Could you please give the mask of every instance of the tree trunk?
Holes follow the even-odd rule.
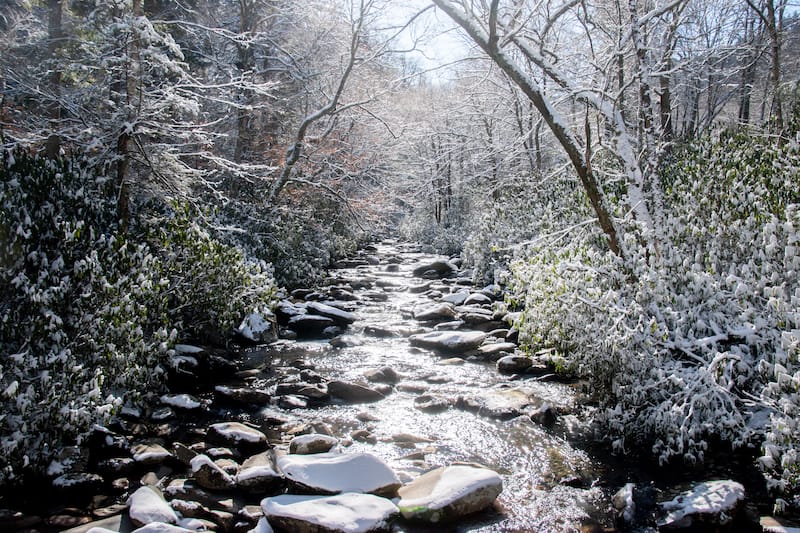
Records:
[[[61,144],[61,138],[57,133],[61,112],[60,98],[61,94],[61,74],[59,53],[63,44],[64,35],[62,22],[63,12],[62,0],[48,0],[48,54],[52,64],[49,82],[53,97],[48,110],[52,131],[47,140],[45,151],[47,157],[55,158],[59,155]]]

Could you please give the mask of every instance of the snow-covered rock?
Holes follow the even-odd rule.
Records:
[[[328,435],[318,434],[308,434],[296,436],[289,442],[289,454],[305,455],[330,452],[332,448],[338,445],[339,441],[334,437]]]
[[[457,306],[462,305],[466,301],[470,294],[468,290],[460,290],[456,292],[446,295],[441,298],[441,302],[450,303]]]
[[[626,483],[612,498],[612,503],[614,507],[618,512],[620,517],[624,523],[632,524],[636,513],[636,507],[634,497],[635,483]]]
[[[306,307],[310,313],[318,315],[332,319],[337,325],[344,326],[351,324],[357,320],[356,315],[333,306],[318,302],[307,302]]]
[[[288,327],[294,331],[299,335],[315,335],[319,334],[329,327],[335,325],[334,320],[325,316],[310,314],[299,314],[291,317],[288,322]]]
[[[679,495],[672,500],[661,504],[662,509],[668,513],[658,524],[660,531],[682,530],[696,527],[700,524],[723,525],[730,523],[734,518],[739,506],[745,498],[745,489],[740,483],[729,480],[716,480],[698,484],[694,488]]]
[[[142,526],[156,522],[171,524],[176,524],[178,521],[178,516],[166,501],[160,491],[156,488],[152,486],[143,486],[134,492],[128,500],[129,509],[128,510],[131,521],[138,526]]]
[[[264,452],[253,456],[244,461],[239,472],[236,476],[236,483],[238,487],[247,491],[257,493],[264,493],[269,490],[272,490],[282,485],[284,481],[283,476],[279,473],[274,465],[274,458],[272,452]]]
[[[258,521],[256,526],[252,529],[247,532],[249,533],[274,533],[274,530],[265,517],[261,517]]]
[[[463,303],[463,305],[483,305],[492,303],[492,299],[486,295],[479,292],[470,294],[468,298]]]
[[[167,394],[160,397],[161,402],[166,405],[175,408],[188,410],[192,410],[202,408],[203,404],[200,400],[193,396],[188,394]]]
[[[234,478],[213,461],[206,455],[196,455],[190,462],[193,476],[196,481],[201,487],[212,490],[228,490],[233,488],[236,484]]]
[[[260,312],[254,312],[246,316],[237,329],[237,333],[244,338],[254,342],[264,342],[273,339],[275,316],[270,310],[264,310]]]
[[[132,533],[195,533],[195,530],[189,529],[176,525],[159,522],[153,522],[145,525],[133,531]]]
[[[371,454],[363,453],[344,454],[332,453],[322,453],[309,455],[285,455],[277,459],[277,466],[289,481],[306,491],[319,494],[335,494],[349,492],[367,493],[390,496],[395,494],[401,483],[394,471],[380,459]]]
[[[264,499],[262,505],[266,519],[280,529],[296,532],[333,532],[364,533],[378,531],[388,531],[390,522],[398,515],[398,508],[389,500],[369,494],[346,493],[334,496],[307,496],[285,495]]]
[[[158,443],[140,443],[132,446],[131,451],[134,460],[138,463],[151,466],[160,464],[172,457],[171,453]]]
[[[264,405],[268,404],[270,400],[270,396],[267,391],[249,387],[233,387],[222,385],[217,385],[214,390],[217,396],[228,401],[248,405]]]
[[[452,520],[474,512],[482,510],[491,505],[502,491],[502,479],[495,471],[475,465],[455,465],[436,469],[421,476],[398,491],[400,498],[398,506],[403,516],[409,519],[438,523]]]
[[[482,332],[472,331],[439,331],[435,332],[413,335],[409,339],[410,343],[415,346],[448,352],[460,352],[472,350],[481,345],[486,340],[486,334]]]
[[[255,429],[238,422],[225,422],[209,425],[207,437],[210,441],[233,447],[264,445],[267,439],[265,434]]]

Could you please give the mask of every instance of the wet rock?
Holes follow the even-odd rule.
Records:
[[[450,408],[450,401],[443,397],[431,395],[422,395],[414,399],[414,407],[424,412],[433,414],[442,412]]]
[[[200,487],[210,490],[230,490],[235,486],[235,482],[234,478],[206,455],[199,455],[191,460],[192,475]]]
[[[370,370],[366,371],[364,375],[367,380],[371,382],[377,383],[396,384],[402,377],[392,368],[387,366],[379,369]]]
[[[221,399],[234,403],[246,405],[264,405],[268,404],[270,400],[270,396],[266,391],[249,387],[232,387],[219,385],[214,388],[216,396]]]
[[[252,456],[244,461],[239,472],[236,476],[235,480],[238,487],[251,493],[264,494],[281,489],[285,481],[282,475],[277,471],[274,461],[274,454],[270,451]]]
[[[376,444],[378,440],[369,430],[363,429],[359,429],[352,432],[350,436],[354,441],[366,443],[371,444]]]
[[[391,263],[387,265],[385,270],[388,272],[399,272],[400,269],[399,264]]]
[[[433,332],[424,334],[414,335],[409,338],[411,345],[426,348],[447,352],[463,352],[473,350],[482,344],[486,338],[486,334],[481,332],[469,331],[453,331],[451,332]]]
[[[531,420],[545,427],[549,427],[556,423],[557,416],[555,410],[548,403],[544,403],[533,411],[530,415]]]
[[[335,496],[307,496],[285,495],[268,498],[262,501],[262,506],[266,520],[280,530],[302,533],[348,532],[357,533],[389,531],[390,523],[398,514],[398,508],[389,500],[372,495],[348,493]]]
[[[178,523],[178,516],[166,501],[162,493],[156,488],[152,486],[145,486],[140,488],[131,495],[128,501],[129,507],[129,515],[132,522],[139,527],[155,522],[171,524]]]
[[[659,531],[696,531],[702,528],[717,531],[733,531],[728,528],[734,521],[745,496],[744,488],[740,483],[729,480],[719,480],[701,483],[670,501],[661,504],[662,510],[666,511],[667,515],[658,521]]]
[[[207,437],[210,442],[212,442],[236,448],[250,448],[266,445],[266,436],[262,432],[238,422],[225,422],[211,425],[208,429]]]
[[[454,357],[452,358],[444,359],[437,362],[436,364],[442,366],[454,366],[463,365],[465,362],[464,358]]]
[[[342,326],[346,326],[355,322],[357,318],[354,314],[337,308],[333,306],[317,302],[311,302],[307,304],[307,309],[313,314],[329,318],[337,325]]]
[[[502,479],[496,472],[476,465],[455,465],[436,469],[423,475],[398,490],[399,499],[398,506],[403,516],[408,519],[436,523],[448,522],[490,507],[502,490]]]
[[[419,294],[429,290],[429,289],[431,285],[430,283],[424,283],[422,284],[416,285],[412,285],[408,287],[408,291],[413,294]]]
[[[381,338],[386,338],[397,337],[401,336],[400,332],[393,328],[379,325],[369,325],[364,327],[364,334],[369,336]]]
[[[487,389],[473,396],[460,396],[455,403],[456,408],[490,418],[501,420],[508,420],[522,415],[526,407],[530,405],[531,399],[527,393],[518,389]]]
[[[324,453],[331,451],[334,447],[338,445],[338,439],[328,435],[316,434],[308,434],[295,437],[289,442],[289,453],[301,455]]]
[[[278,468],[294,486],[296,490],[318,494],[335,494],[347,492],[355,492],[389,496],[393,496],[401,484],[396,474],[380,459],[373,455],[364,453],[345,454],[331,453],[308,455],[288,455],[277,458]]]
[[[328,390],[331,396],[335,397],[348,403],[365,403],[379,401],[386,397],[376,390],[360,384],[342,381],[332,381],[328,383]]]
[[[483,345],[478,348],[478,353],[483,356],[489,359],[495,359],[503,357],[506,355],[515,351],[517,347],[515,344],[506,342],[500,342],[496,343]]]
[[[534,365],[531,358],[523,355],[507,355],[498,360],[496,364],[498,372],[505,374],[510,374],[523,372]]]
[[[235,510],[234,502],[229,499],[224,499],[201,488],[194,480],[180,479],[173,479],[165,489],[166,495],[172,499],[184,500],[197,502],[211,509],[231,512]]]
[[[764,516],[760,518],[759,523],[764,532],[765,533],[800,533],[800,527],[793,527],[783,523],[775,517]]]
[[[297,395],[320,401],[327,401],[330,395],[329,389],[327,385],[320,383],[313,383],[298,382],[296,383],[282,383],[277,385],[275,392],[277,396],[293,395]]]
[[[134,459],[127,457],[120,458],[110,458],[101,460],[97,464],[97,469],[99,473],[109,476],[114,476],[118,477],[124,475],[129,474],[137,467]]]
[[[335,324],[332,318],[318,315],[305,314],[291,317],[288,322],[288,327],[295,331],[299,336],[308,336],[319,335],[327,328]]]
[[[443,322],[435,325],[433,330],[440,331],[452,331],[460,329],[465,326],[465,322],[462,320],[453,320],[455,321]]]
[[[470,294],[463,303],[465,305],[489,305],[492,303],[492,299],[486,295],[479,292]]]
[[[457,267],[448,261],[437,260],[429,263],[423,263],[412,270],[412,274],[417,277],[425,277],[429,279],[435,279],[453,276],[457,271]]]
[[[131,451],[133,458],[137,463],[149,466],[159,465],[172,457],[172,454],[161,445],[157,443],[139,443],[131,447]]]
[[[443,296],[441,299],[442,302],[449,303],[458,306],[463,305],[469,296],[470,294],[468,290],[458,290],[460,291]]]
[[[285,395],[278,398],[278,405],[280,408],[289,410],[294,409],[304,409],[308,407],[308,399],[294,395]]]
[[[413,315],[416,320],[425,322],[440,321],[446,321],[455,318],[456,312],[454,305],[449,303],[439,303],[435,304],[429,305],[414,310]]]
[[[192,449],[184,444],[179,442],[173,443],[172,452],[173,456],[181,463],[188,467],[191,466],[191,460],[198,455],[198,452]]]

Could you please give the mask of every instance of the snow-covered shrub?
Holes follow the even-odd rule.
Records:
[[[106,421],[123,403],[143,401],[151,393],[158,393],[163,381],[161,362],[178,336],[177,328],[187,321],[224,327],[229,326],[262,299],[270,298],[274,284],[263,269],[251,269],[238,253],[211,240],[185,213],[177,212],[169,222],[163,222],[158,244],[147,244],[144,233],[121,234],[116,218],[116,189],[113,182],[101,174],[87,169],[79,159],[52,161],[17,151],[3,153],[0,173],[0,373],[0,483],[20,477],[27,467],[37,469],[63,444],[79,439],[94,423]]]
[[[797,407],[798,365],[795,339],[800,325],[800,297],[798,233],[800,226],[799,157],[796,149],[754,136],[736,135],[718,141],[704,140],[677,151],[662,172],[663,200],[658,218],[657,253],[641,249],[635,228],[625,229],[626,261],[596,247],[592,234],[574,234],[560,247],[531,247],[526,259],[513,264],[517,301],[526,307],[520,325],[523,339],[533,347],[556,346],[576,369],[590,380],[604,408],[603,426],[620,449],[647,441],[661,461],[680,456],[689,461],[703,461],[709,443],[721,440],[733,446],[759,444],[767,431],[767,457],[761,462],[783,475],[797,476],[793,468],[799,434],[790,420]]]

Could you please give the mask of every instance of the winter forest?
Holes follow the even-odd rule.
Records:
[[[18,494],[43,486],[58,501],[104,492],[124,503],[146,470],[117,470],[86,480],[88,470],[108,460],[111,443],[169,445],[157,415],[214,422],[231,419],[278,433],[272,448],[294,436],[286,427],[303,423],[337,442],[381,455],[380,421],[359,431],[313,426],[334,406],[340,418],[355,403],[337,379],[398,401],[410,392],[390,379],[379,386],[354,379],[370,368],[372,343],[398,355],[391,365],[411,376],[411,361],[439,350],[463,360],[430,368],[462,386],[449,403],[435,403],[452,386],[428,379],[427,396],[409,397],[410,411],[424,410],[420,398],[434,398],[425,420],[458,420],[476,390],[485,396],[548,386],[518,406],[529,427],[503,419],[476,433],[519,436],[514,458],[526,447],[547,449],[547,474],[529,493],[517,487],[513,460],[500,467],[508,511],[466,522],[461,531],[682,531],[663,522],[667,504],[646,505],[642,478],[619,479],[587,474],[576,438],[615,464],[647,465],[652,477],[679,470],[696,482],[733,478],[745,471],[749,510],[692,531],[760,531],[759,514],[790,521],[800,515],[800,5],[782,0],[0,0],[0,530],[56,531],[83,521],[24,522],[34,514]],[[402,519],[307,529],[229,509],[198,516],[174,503],[176,531],[210,528],[181,520],[202,518],[220,531],[416,531],[400,490]],[[219,472],[223,490],[241,489],[250,477],[226,471],[208,447],[180,445],[192,451],[184,469]],[[255,353],[262,357],[259,369],[237,366],[230,375],[248,375],[233,408],[220,376]],[[430,466],[488,459],[464,453],[425,452]],[[292,490],[291,454],[278,459],[282,488],[251,500]],[[550,429],[532,423],[544,398],[554,409]],[[540,497],[552,514],[538,523],[526,505]],[[303,346],[307,367],[280,370]],[[485,404],[462,428],[489,423]],[[599,500],[591,513],[573,502],[561,513],[560,501]],[[260,505],[267,515],[285,506],[281,496]],[[177,474],[181,456],[176,443],[166,462]],[[403,328],[387,319],[391,310],[409,315]],[[553,474],[558,453],[571,480]],[[311,314],[331,329],[307,330]],[[448,330],[459,343],[433,346]],[[414,440],[407,448],[434,449],[428,440]],[[572,416],[579,420],[579,438],[568,427]],[[347,363],[332,363],[339,353],[353,353]],[[127,475],[129,486],[106,488]],[[466,476],[484,489],[489,480]],[[202,414],[186,414],[196,400]]]

